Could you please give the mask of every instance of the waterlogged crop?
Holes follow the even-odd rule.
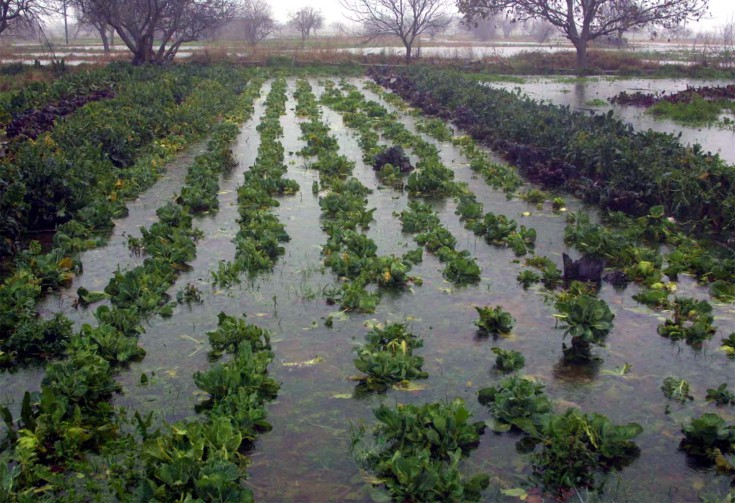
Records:
[[[511,350],[504,350],[498,347],[494,347],[490,350],[496,355],[495,366],[500,372],[511,372],[522,368],[525,364],[525,359],[521,352]]]
[[[530,180],[552,187],[563,187],[604,208],[623,211],[636,216],[645,215],[651,207],[663,206],[667,214],[679,221],[687,221],[702,228],[725,230],[734,226],[732,196],[727,189],[731,184],[732,171],[719,157],[709,155],[700,148],[683,145],[677,136],[653,132],[638,132],[612,114],[588,116],[564,107],[550,106],[504,90],[478,85],[475,80],[455,72],[413,67],[398,71],[386,68],[372,70],[371,75],[376,81],[410,100],[412,105],[452,118],[455,124],[477,139],[485,142],[501,153]]]
[[[501,381],[498,385],[481,389],[478,393],[478,398],[480,403],[489,407],[495,419],[493,430],[499,432],[505,432],[514,428],[530,434],[538,434],[541,417],[552,412],[551,402],[544,392],[544,386],[534,381],[516,376],[511,376]]]
[[[271,270],[279,257],[285,253],[285,249],[281,244],[290,240],[282,223],[268,210],[279,205],[274,196],[294,195],[299,189],[298,183],[283,177],[287,170],[284,164],[284,150],[279,139],[283,133],[279,118],[285,112],[286,92],[286,82],[283,78],[274,80],[266,100],[266,110],[257,127],[261,139],[255,163],[244,175],[244,183],[238,188],[239,230],[235,237],[236,255],[233,261],[219,264],[217,271],[212,272],[214,283],[226,286],[238,281],[241,273],[253,275]]]
[[[714,463],[724,454],[735,452],[735,425],[729,424],[719,415],[712,413],[706,413],[693,419],[681,428],[685,438],[681,441],[680,448],[691,456]]]
[[[505,245],[511,248],[517,256],[522,256],[532,250],[535,244],[536,236],[536,231],[532,228],[527,228],[522,225],[518,228],[517,222],[504,215],[497,215],[489,211],[483,218],[472,224],[471,228],[476,235],[483,236],[488,243],[499,246]]]
[[[461,399],[446,403],[432,403],[421,406],[407,404],[391,409],[383,404],[373,411],[378,422],[372,432],[372,441],[365,438],[366,430],[363,426],[355,432],[352,449],[360,465],[374,473],[395,500],[402,501],[479,501],[483,490],[489,485],[489,477],[483,473],[470,478],[463,476],[460,471],[461,459],[477,446],[479,438],[485,427],[483,422],[469,423],[470,414]]]
[[[273,428],[266,419],[265,404],[276,396],[280,385],[267,375],[267,368],[273,357],[268,345],[269,334],[258,327],[246,324],[244,319],[231,317],[220,313],[218,330],[209,334],[213,349],[218,355],[225,351],[233,356],[227,363],[215,363],[208,371],[194,373],[194,380],[197,386],[209,395],[209,399],[198,407],[205,415],[205,420],[181,421],[149,433],[147,421],[136,415],[144,441],[141,450],[145,471],[138,493],[146,500],[169,501],[197,498],[204,500],[239,501],[252,501],[252,492],[241,485],[248,459],[243,454],[253,443],[257,435]]]
[[[384,391],[392,384],[410,380],[427,378],[428,374],[422,370],[423,358],[414,354],[415,350],[423,347],[423,341],[409,332],[403,324],[388,324],[384,328],[374,327],[366,336],[366,343],[356,349],[357,357],[354,361],[356,368],[367,375],[361,381],[364,388],[370,391]]]
[[[507,334],[511,331],[515,321],[509,312],[505,311],[500,305],[493,307],[474,307],[480,318],[473,323],[484,333],[495,334]]]
[[[709,402],[713,402],[719,405],[735,405],[735,393],[729,391],[727,383],[722,383],[716,388],[708,388],[706,391],[706,400]]]
[[[693,399],[690,393],[690,383],[684,380],[676,377],[671,376],[664,379],[663,384],[661,388],[665,397],[671,400],[683,403]]]
[[[642,432],[643,428],[638,423],[630,423],[623,425],[616,425],[603,415],[593,413],[586,414],[574,409],[569,409],[563,414],[542,416],[540,429],[542,432],[541,449],[533,454],[532,463],[535,479],[542,483],[546,489],[561,495],[574,488],[598,488],[602,484],[595,479],[597,473],[625,467],[637,457],[640,451],[632,440]]]
[[[687,298],[676,298],[673,303],[674,311],[673,318],[666,321],[658,327],[658,333],[663,336],[676,341],[684,339],[688,344],[698,347],[701,346],[704,341],[710,339],[717,329],[712,325],[714,318],[712,314],[712,306],[706,301]]]
[[[612,328],[614,316],[606,302],[601,299],[597,299],[589,295],[574,296],[566,300],[561,300],[556,303],[557,312],[556,318],[563,323],[565,329],[564,336],[571,335],[571,347],[564,346],[565,358],[572,360],[589,360],[591,356],[591,345],[603,345],[603,340]]]
[[[200,234],[192,229],[191,208],[167,202],[156,212],[160,220],[142,232],[139,251],[147,256],[142,265],[124,272],[117,271],[106,289],[113,307],[101,306],[93,313],[98,325],[84,324],[78,334],[73,334],[60,352],[62,359],[49,365],[40,392],[26,393],[23,399],[20,416],[15,420],[6,407],[1,412],[7,426],[6,451],[15,466],[20,467],[14,482],[19,497],[27,497],[42,484],[49,495],[71,490],[66,483],[74,473],[82,477],[94,470],[89,463],[90,456],[104,451],[113,464],[120,457],[139,457],[128,466],[146,464],[144,481],[139,477],[118,476],[110,471],[110,490],[123,491],[134,489],[146,499],[178,500],[189,494],[199,495],[232,493],[240,488],[239,479],[225,488],[229,476],[216,482],[206,479],[218,471],[233,473],[223,461],[239,455],[229,442],[221,442],[228,435],[223,421],[213,419],[211,425],[199,430],[191,424],[151,431],[151,418],[136,416],[143,439],[162,447],[165,456],[154,461],[153,451],[138,445],[133,437],[123,432],[124,416],[111,402],[113,395],[121,390],[121,385],[114,379],[117,369],[143,356],[145,352],[137,343],[137,336],[143,332],[142,320],[155,313],[170,315],[174,307],[166,303],[168,290],[194,254],[196,241]],[[203,437],[197,433],[197,440],[191,439],[193,450],[208,459],[192,457],[192,449],[176,450],[178,432],[187,435],[182,430],[202,432],[212,447],[207,454],[201,450]],[[247,433],[246,438],[252,437],[247,428],[247,417],[255,419],[266,428],[259,415],[244,409],[238,417],[231,408],[223,417],[242,418],[237,428]],[[95,293],[80,289],[80,297],[91,301]],[[219,460],[213,467],[202,469],[211,456]],[[211,411],[217,410],[216,399],[203,405]],[[274,385],[257,388],[273,396]],[[221,403],[227,402],[228,391],[217,395]],[[226,366],[235,368],[240,360],[234,357]],[[68,323],[57,316],[52,322],[62,326]],[[203,379],[202,383],[209,387],[214,379]],[[259,405],[251,393],[247,402]],[[245,113],[246,108],[239,105],[235,109]],[[243,103],[253,98],[247,95],[242,97]],[[28,301],[24,306],[28,310],[34,306]],[[210,151],[217,143],[210,142]],[[257,381],[251,377],[247,382]]]

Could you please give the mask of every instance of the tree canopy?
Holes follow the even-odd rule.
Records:
[[[212,34],[228,20],[233,17],[237,6],[236,0],[85,0],[87,7],[95,16],[99,16],[115,29],[121,39],[133,54],[133,64],[170,62],[183,43],[194,41]]]
[[[668,28],[690,20],[699,20],[706,12],[708,0],[458,0],[459,11],[465,16],[465,22],[473,23],[482,18],[502,13],[515,20],[541,19],[549,22],[555,27],[575,46],[577,53],[577,66],[581,71],[588,67],[587,47],[591,40],[621,32],[631,28],[651,24],[657,24]]]

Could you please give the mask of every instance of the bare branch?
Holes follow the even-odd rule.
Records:
[[[587,62],[586,52],[589,41],[615,33],[620,33],[631,28],[652,24],[670,28],[689,20],[699,20],[705,15],[709,0],[458,0],[459,11],[465,16],[465,23],[473,24],[482,19],[503,13],[512,18],[522,21],[533,19],[543,20],[551,24],[574,44],[577,50],[577,64],[580,69],[585,69]]]
[[[449,12],[450,0],[340,0],[341,5],[347,11],[346,18],[363,26],[363,35],[371,39],[382,36],[396,36],[401,40],[406,50],[406,62],[410,62],[414,41],[424,33],[430,33],[434,35],[445,30],[452,21]]]

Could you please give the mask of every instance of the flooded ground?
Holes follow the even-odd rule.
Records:
[[[605,113],[609,110],[613,110],[617,117],[633,125],[636,130],[651,130],[681,135],[681,142],[688,144],[701,144],[706,151],[717,153],[729,164],[735,164],[735,130],[722,128],[715,125],[691,127],[683,125],[667,119],[658,119],[647,113],[643,107],[611,105],[606,100],[622,92],[633,93],[635,92],[669,94],[684,90],[688,87],[721,86],[732,84],[732,80],[670,79],[636,79],[595,77],[578,79],[570,78],[529,77],[522,83],[493,82],[486,85],[511,91],[518,90],[534,99],[546,101],[557,105],[568,106],[576,110],[594,113]]]
[[[617,317],[606,347],[595,350],[602,362],[590,367],[568,366],[562,363],[562,331],[555,328],[554,311],[539,288],[524,290],[514,280],[521,266],[511,250],[490,246],[462,226],[452,200],[431,200],[443,223],[458,238],[457,249],[468,249],[482,267],[482,281],[477,285],[458,288],[442,279],[440,261],[430,254],[411,273],[424,278],[423,286],[383,295],[374,315],[341,314],[322,300],[321,289],[338,280],[321,266],[320,247],[327,239],[320,226],[318,198],[310,189],[318,176],[296,152],[303,146],[292,96],[296,80],[289,79],[287,114],[282,118],[288,175],[302,186],[298,194],[281,198],[275,211],[291,238],[272,273],[244,280],[241,285],[226,289],[211,288],[211,272],[220,260],[234,257],[232,238],[237,230],[236,188],[255,157],[259,138],[256,129],[269,85],[264,86],[252,119],[244,125],[234,149],[240,166],[220,179],[220,211],[194,221],[205,235],[197,248],[197,257],[171,290],[172,296],[187,283],[195,283],[203,293],[204,303],[178,307],[171,319],[151,319],[141,340],[148,356],[119,375],[125,391],[115,402],[132,410],[158,410],[170,421],[194,415],[194,406],[201,398],[190,376],[208,367],[206,332],[215,328],[219,311],[234,315],[246,313],[250,322],[272,330],[275,359],[269,371],[282,385],[278,398],[268,408],[273,431],[258,438],[247,481],[258,501],[372,501],[373,492],[348,452],[352,425],[373,422],[371,410],[379,404],[418,403],[463,397],[476,420],[489,420],[489,412],[477,402],[476,392],[503,377],[493,371],[492,345],[523,352],[527,362],[522,372],[543,381],[559,412],[571,406],[608,415],[615,422],[639,421],[645,431],[637,440],[642,455],[623,472],[611,474],[603,501],[689,502],[704,490],[721,493],[729,487],[727,478],[691,465],[678,449],[682,421],[704,412],[717,412],[731,422],[735,420],[733,409],[718,409],[704,402],[705,390],[726,381],[733,386],[733,363],[717,350],[721,338],[735,330],[735,307],[715,304],[717,335],[700,350],[662,338],[655,331],[663,317],[631,300],[638,287],[617,291],[605,283],[600,293]],[[370,323],[404,321],[425,343],[417,353],[425,358],[424,370],[430,374],[422,390],[354,398],[354,348],[363,342]],[[89,316],[73,310],[66,301],[80,284],[104,286],[119,262],[122,269],[134,266],[138,259],[129,255],[121,240],[139,226],[151,224],[156,209],[179,188],[188,164],[179,161],[169,167],[169,174],[139,201],[140,208],[119,224],[108,247],[82,256],[85,272],[70,290],[46,303],[46,310],[60,309],[79,321]],[[395,213],[407,208],[408,194],[380,186],[370,166],[364,166],[354,133],[343,125],[340,114],[325,108],[322,116],[340,143],[340,153],[356,160],[355,176],[374,191],[368,198],[368,206],[377,208],[369,233],[381,255],[400,254],[416,247],[411,236],[403,234]],[[564,215],[552,212],[548,203],[541,210],[520,200],[510,200],[475,177],[461,153],[449,143],[440,143],[442,161],[454,170],[458,180],[467,182],[487,210],[504,214],[538,230],[536,254],[549,256],[561,267],[561,252],[575,253],[563,244]],[[485,433],[465,464],[467,473],[485,472],[491,475],[491,487],[485,494],[485,501],[500,501],[499,489],[523,486],[529,473],[527,458],[515,451],[515,436]],[[500,304],[517,319],[512,334],[495,340],[477,337],[474,306],[492,306]],[[682,406],[671,403],[671,414],[665,414],[667,403],[660,390],[662,380],[672,374],[691,382],[695,401]],[[9,394],[33,386],[41,374],[37,371],[21,381],[16,376],[0,375],[0,387]],[[706,298],[706,291],[687,278],[681,278],[679,294]],[[608,372],[627,363],[633,369],[623,377]],[[568,198],[568,210],[595,212]],[[404,114],[400,120],[415,132],[415,118]],[[334,317],[333,329],[323,323],[330,314]],[[149,377],[149,385],[139,385],[143,372]],[[317,96],[322,88],[316,81],[311,82]],[[378,96],[364,90],[368,98],[381,101]]]

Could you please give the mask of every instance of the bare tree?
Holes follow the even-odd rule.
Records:
[[[45,14],[47,10],[41,1],[37,0],[0,0],[0,34],[13,25],[18,25],[22,28],[33,27],[38,24],[38,17]]]
[[[271,7],[265,0],[244,0],[238,11],[238,24],[242,31],[244,38],[253,46],[273,33],[277,30],[278,26],[273,17]]]
[[[320,11],[310,6],[306,6],[289,15],[289,23],[297,29],[301,36],[302,46],[307,38],[310,36],[312,31],[316,36],[316,30],[322,27],[324,19]]]
[[[91,27],[98,33],[103,44],[104,53],[109,53],[113,34],[114,34],[114,28],[108,24],[102,12],[95,6],[91,0],[71,0],[67,3],[76,11],[76,17],[78,22],[77,33],[81,27]]]
[[[459,9],[469,22],[504,12],[516,20],[543,19],[555,26],[575,47],[577,54],[577,68],[583,72],[588,66],[587,48],[590,41],[601,37],[610,35],[632,27],[655,24],[668,28],[681,23],[686,20],[700,20],[706,12],[708,0],[457,0]]]
[[[496,36],[497,30],[497,26],[494,18],[490,19],[484,19],[480,20],[475,24],[470,25],[466,27],[475,38],[484,42],[494,39]]]
[[[358,23],[364,27],[364,35],[371,39],[381,36],[398,36],[406,49],[405,59],[406,64],[411,62],[413,44],[422,33],[432,31],[437,32],[446,29],[452,21],[448,11],[451,4],[449,0],[340,0],[341,5],[349,13],[345,16],[352,21]]]
[[[86,0],[91,11],[100,16],[114,29],[133,55],[133,64],[156,63],[166,63],[172,60],[183,43],[198,40],[211,35],[228,20],[234,17],[236,6],[235,0]]]
[[[544,43],[550,38],[556,28],[549,23],[543,20],[532,20],[527,25],[528,34],[532,37],[534,41],[540,44]]]

